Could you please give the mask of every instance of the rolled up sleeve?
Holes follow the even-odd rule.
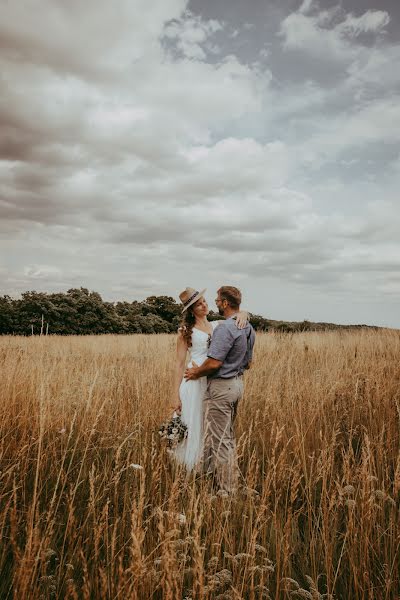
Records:
[[[214,331],[211,342],[208,352],[208,357],[223,362],[231,348],[234,340],[232,335],[228,328],[221,324]]]

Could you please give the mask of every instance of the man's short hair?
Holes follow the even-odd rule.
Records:
[[[231,286],[222,286],[217,292],[221,300],[226,300],[231,308],[235,309],[239,308],[242,300],[242,296],[240,291],[238,288]]]

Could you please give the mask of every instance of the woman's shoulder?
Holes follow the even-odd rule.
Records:
[[[186,334],[186,329],[188,329],[184,326],[180,326],[177,331],[177,342],[178,346],[184,346],[187,350],[188,344],[185,334]]]

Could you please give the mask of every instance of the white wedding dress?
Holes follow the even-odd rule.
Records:
[[[202,456],[203,446],[203,399],[207,384],[207,377],[202,377],[196,380],[182,380],[179,391],[182,406],[181,419],[187,426],[188,429],[186,439],[178,445],[171,453],[179,463],[185,465],[189,471],[197,466]],[[189,350],[189,359],[188,367],[192,367],[192,361],[200,366],[207,358],[209,336],[210,335],[194,327],[192,333],[192,346]],[[213,332],[220,321],[212,321]]]

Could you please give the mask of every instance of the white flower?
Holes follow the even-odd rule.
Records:
[[[224,498],[228,498],[229,497],[229,493],[226,491],[222,489],[220,489],[219,491],[218,489],[217,496]]]
[[[132,463],[128,466],[130,466],[130,468],[137,470],[143,470],[143,466],[142,466],[138,464]]]

